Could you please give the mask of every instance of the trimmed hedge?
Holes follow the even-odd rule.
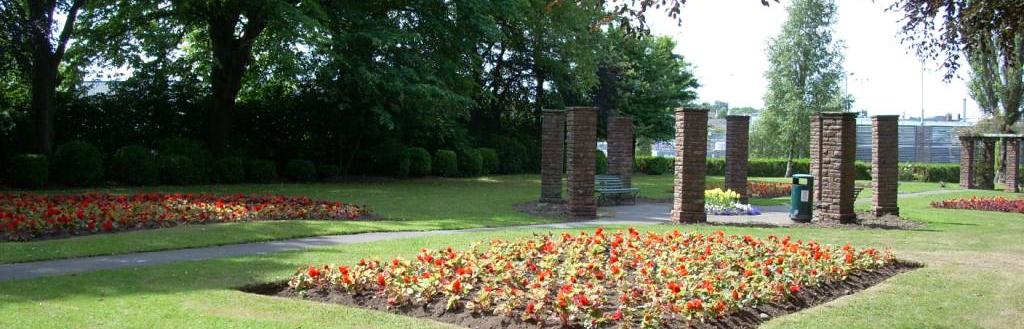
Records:
[[[526,172],[528,169],[528,164],[526,160],[530,155],[528,148],[522,143],[510,138],[497,138],[494,144],[495,149],[498,153],[498,158],[502,160],[499,166],[499,172],[503,174],[514,174]]]
[[[248,181],[256,183],[269,183],[274,181],[277,177],[277,168],[275,162],[268,160],[253,160],[248,163],[246,172]]]
[[[420,177],[430,175],[432,166],[430,153],[426,149],[419,147],[411,147],[406,150],[409,161],[409,176]]]
[[[901,163],[899,166],[899,179],[903,181],[947,182],[948,183],[959,183],[960,175],[960,168],[959,164],[942,164],[920,163]]]
[[[900,163],[899,180],[904,181],[913,181],[959,183],[959,164],[904,163]],[[781,177],[785,175],[786,159],[762,158],[753,158],[748,161],[749,166],[748,177]],[[666,157],[640,156],[635,158],[635,171],[650,175],[658,175],[673,173],[673,158]],[[720,176],[724,175],[725,158],[707,158],[707,176]],[[858,160],[855,164],[856,180],[871,180],[871,164]],[[794,168],[793,173],[809,173],[809,159],[795,159],[793,164]]]
[[[318,177],[320,181],[328,181],[336,179],[340,176],[340,170],[339,166],[335,165],[327,164],[322,164],[317,166],[316,170]]]
[[[166,156],[183,156],[187,158],[191,161],[193,169],[191,183],[208,183],[213,173],[211,169],[213,164],[213,158],[211,154],[200,141],[186,138],[171,138],[159,142],[157,149],[159,155]]]
[[[650,175],[657,175],[670,174],[674,172],[674,158],[670,157],[642,156],[635,158],[635,171]]]
[[[459,171],[458,164],[458,159],[456,154],[454,151],[441,149],[436,151],[432,162],[434,166],[434,170],[436,175],[444,177],[452,177],[457,175]]]
[[[286,177],[291,181],[298,182],[308,182],[316,180],[316,168],[312,161],[301,159],[294,159],[287,162],[285,172]]]
[[[458,158],[459,162],[458,166],[459,172],[462,176],[469,177],[473,177],[480,176],[483,171],[483,159],[479,152],[475,149],[469,148],[471,149],[466,149],[458,153]]]
[[[599,150],[595,150],[596,154],[595,158],[596,164],[596,174],[606,174],[608,167],[607,157],[603,151]]]
[[[97,148],[88,143],[80,141],[72,141],[60,146],[53,155],[53,163],[56,179],[65,185],[72,186],[90,186],[99,183],[103,177],[103,155]]]
[[[482,159],[482,174],[491,174],[499,172],[500,168],[499,156],[496,150],[489,148],[479,148],[477,149]]]
[[[178,185],[195,184],[199,183],[201,179],[193,162],[189,157],[182,155],[162,155],[158,157],[158,166],[162,183],[167,184]]]
[[[214,179],[219,183],[232,184],[242,182],[245,178],[245,172],[244,163],[242,159],[238,157],[225,157],[214,162]]]
[[[131,185],[149,185],[158,183],[160,179],[160,173],[155,156],[150,149],[137,145],[132,145],[120,148],[116,151],[111,160],[111,169],[110,176],[118,182],[122,184]]]
[[[46,156],[38,154],[18,154],[12,158],[7,172],[8,181],[11,186],[22,188],[37,188],[45,186],[49,180],[49,163]]]

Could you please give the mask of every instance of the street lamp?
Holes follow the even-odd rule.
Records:
[[[850,95],[848,90],[848,86],[849,78],[855,75],[855,73],[851,72],[850,72],[844,75],[844,97],[843,101],[844,103],[844,107],[846,111],[850,111],[851,109]]]

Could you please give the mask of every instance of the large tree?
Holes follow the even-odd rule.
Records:
[[[839,83],[844,74],[841,42],[833,38],[833,27],[836,21],[836,4],[831,0],[794,0],[787,10],[788,17],[779,35],[771,40],[768,47],[769,67],[765,74],[769,84],[764,98],[765,108],[755,127],[753,141],[754,153],[763,156],[783,156],[787,158],[787,176],[792,174],[792,158],[809,155],[809,124],[810,116],[826,111],[842,110],[844,101],[841,96]]]

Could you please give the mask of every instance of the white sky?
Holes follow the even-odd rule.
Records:
[[[687,61],[694,65],[695,74],[702,86],[698,91],[700,101],[725,101],[732,107],[749,106],[763,108],[762,96],[768,83],[763,75],[768,66],[766,50],[768,40],[779,32],[786,17],[787,0],[765,8],[756,0],[689,0],[682,11],[683,22],[681,28],[675,21],[654,10],[648,20],[654,34],[673,37],[678,44],[676,52],[685,56]],[[892,1],[836,0],[839,17],[834,36],[844,41],[846,47],[844,64],[847,72],[853,74],[849,79],[849,92],[855,99],[854,110],[866,110],[871,114],[905,114],[917,117],[921,112],[921,63],[908,47],[900,43],[899,30],[899,13],[884,11]],[[943,82],[943,72],[936,62],[926,62],[924,76],[924,106],[926,116],[953,114],[954,119],[961,111],[966,97],[968,118],[977,118],[981,115],[975,103],[969,96],[964,80],[966,73],[963,66],[959,78],[947,83]]]

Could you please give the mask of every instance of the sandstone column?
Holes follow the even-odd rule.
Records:
[[[872,199],[872,211],[875,216],[892,215],[899,215],[897,200],[898,186],[898,115],[881,115],[872,117],[873,130],[872,135],[872,186],[874,191]]]
[[[633,171],[634,161],[634,128],[632,118],[621,116],[613,116],[608,119],[607,135],[608,151],[608,174],[619,176],[626,187],[631,187],[631,175]]]
[[[986,138],[981,141],[982,147],[982,155],[980,163],[980,167],[978,171],[980,180],[975,188],[992,190],[994,189],[995,159],[996,141],[991,138]]]
[[[975,172],[974,168],[975,158],[975,139],[967,136],[960,136],[961,147],[960,154],[960,186],[965,189],[969,189],[974,188],[974,176]]]
[[[541,193],[540,202],[545,203],[562,203],[562,185],[565,133],[565,115],[564,111],[547,109],[543,111],[542,123],[541,178]]]
[[[822,176],[820,158],[820,154],[822,143],[821,137],[822,133],[822,116],[812,116],[810,120],[810,140],[809,144],[810,148],[809,157],[810,155],[809,174],[813,176],[816,181],[819,181]],[[815,209],[819,207],[821,203],[819,183],[815,183],[812,193],[812,205]]]
[[[595,182],[596,166],[596,109],[592,107],[568,107],[566,125],[568,135],[567,139],[568,153],[568,214],[570,218],[596,218]]]
[[[740,202],[745,204],[749,203],[749,194],[747,190],[749,127],[750,117],[730,115],[726,119],[726,157],[724,187],[740,194]]]
[[[818,217],[824,220],[834,220],[846,223],[856,221],[856,215],[853,208],[854,202],[855,167],[856,149],[856,113],[842,112],[827,112],[819,115],[817,119],[818,123],[817,140],[815,144],[814,132],[812,127],[812,149],[818,147],[817,151],[813,152],[816,174],[817,187],[820,200],[817,202]]]
[[[706,170],[708,109],[677,109],[675,113],[676,123],[676,149],[673,208],[670,216],[673,221],[684,223],[695,223],[706,222],[704,190],[706,186],[705,178]]]
[[[1019,183],[1020,144],[1020,138],[1007,138],[1003,140],[1007,144],[1006,151],[1007,149],[1006,158],[1006,192],[1015,193],[1020,192]]]

